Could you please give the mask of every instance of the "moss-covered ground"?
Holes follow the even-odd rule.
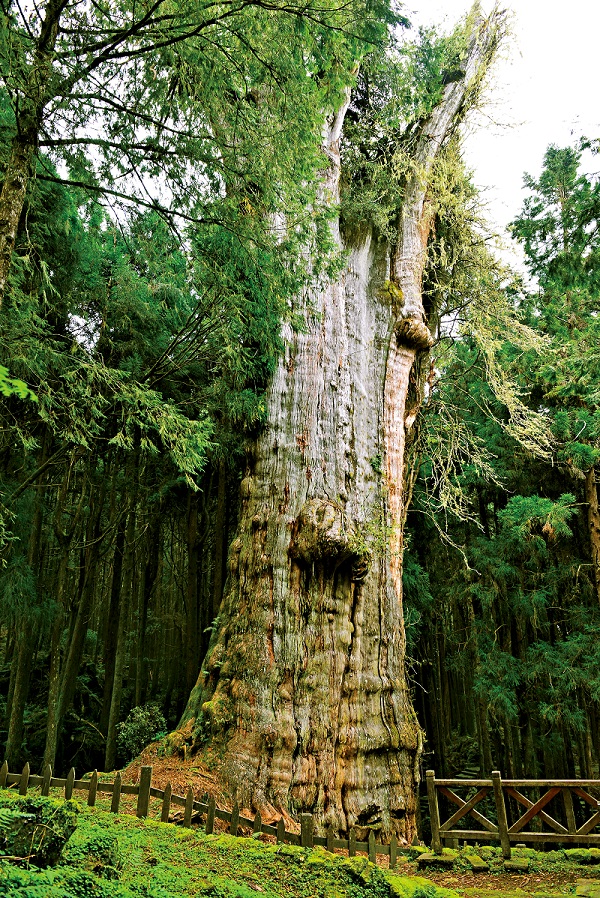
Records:
[[[264,844],[251,838],[234,838],[228,835],[205,835],[200,832],[150,820],[143,820],[80,806],[77,811],[77,825],[65,844],[58,862],[43,869],[0,858],[0,896],[14,898],[206,898],[356,898],[457,898],[457,892],[433,885],[421,877],[401,877],[382,870],[361,857],[350,859],[327,854],[324,850],[309,851],[295,847]],[[0,798],[0,810],[32,812],[32,804],[3,792]],[[51,801],[35,836],[37,851],[40,831],[58,826],[58,818],[52,818],[60,803]],[[6,855],[6,828],[3,847]]]
[[[208,836],[199,831],[108,812],[70,803],[66,813],[64,802],[41,799],[20,799],[10,791],[0,793],[0,896],[14,898],[452,898],[556,898],[575,894],[577,882],[586,879],[600,890],[600,864],[595,852],[576,850],[543,853],[521,848],[514,853],[528,861],[528,871],[508,874],[504,869],[499,849],[483,847],[477,851],[490,868],[485,874],[474,874],[469,858],[475,854],[474,847],[457,853],[452,869],[427,869],[425,877],[417,872],[418,851],[403,859],[395,873],[370,864],[365,857],[351,858],[284,845],[267,844],[253,838],[236,838],[223,834]],[[13,824],[30,825],[36,813],[29,851],[33,858],[29,864],[8,855],[16,844],[23,855],[23,832]],[[62,831],[64,846],[56,854]],[[51,842],[53,851],[44,854]]]

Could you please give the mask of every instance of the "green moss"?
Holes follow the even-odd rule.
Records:
[[[123,815],[112,815],[98,809],[76,808],[77,828],[62,851],[58,866],[45,870],[27,869],[6,864],[0,868],[0,897],[23,898],[256,898],[257,893],[266,898],[455,898],[454,893],[438,888],[418,877],[403,877],[389,873],[372,864],[363,856],[347,858],[329,854],[321,847],[310,851],[296,846],[264,844],[249,838],[234,838],[228,835],[207,836],[196,830],[184,829],[149,819],[141,820]],[[62,803],[35,799],[50,812]],[[15,808],[15,797],[9,794],[7,801],[9,807]]]
[[[573,863],[584,865],[600,864],[600,849],[594,848],[589,849],[579,848],[574,848],[572,849],[566,849],[564,852],[566,859]]]
[[[386,878],[390,885],[392,895],[398,898],[459,898],[458,893],[454,890],[432,885],[427,879],[415,876],[407,877],[386,872]]]

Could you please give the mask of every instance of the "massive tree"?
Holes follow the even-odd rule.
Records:
[[[182,722],[192,726],[197,745],[208,739],[222,776],[241,802],[311,811],[340,832],[355,824],[397,833],[410,841],[415,831],[415,791],[419,777],[420,733],[411,704],[404,665],[405,645],[402,605],[403,532],[413,478],[410,450],[424,390],[436,311],[422,293],[422,280],[435,212],[435,171],[462,117],[474,100],[498,42],[503,20],[496,11],[485,22],[476,12],[437,56],[430,41],[414,64],[421,93],[409,116],[386,128],[375,115],[356,150],[363,163],[350,177],[365,185],[374,161],[397,186],[385,231],[369,222],[333,221],[332,234],[345,259],[343,269],[320,288],[293,301],[307,323],[301,331],[284,324],[285,353],[275,372],[267,401],[268,424],[247,452],[238,531],[229,553],[229,580],[205,662]],[[323,143],[324,170],[319,188],[334,210],[340,198],[340,145],[348,106],[356,119],[369,113],[390,94],[366,74],[353,96],[326,119]]]

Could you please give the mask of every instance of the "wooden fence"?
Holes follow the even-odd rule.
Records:
[[[503,857],[511,858],[511,842],[556,843],[573,843],[600,846],[600,833],[591,833],[600,823],[600,801],[589,793],[589,788],[600,790],[600,780],[540,780],[518,779],[502,780],[500,772],[494,771],[489,779],[436,779],[434,770],[426,773],[427,790],[432,834],[432,849],[437,854],[442,854],[442,843],[459,839],[474,841],[500,841]],[[442,823],[440,816],[440,795],[451,805],[457,805],[458,809]],[[489,795],[492,800],[497,822],[491,820],[481,812],[485,807],[476,808]],[[479,822],[481,829],[466,828],[456,826],[468,816]],[[470,794],[463,798],[457,794],[456,789],[467,789]],[[538,827],[534,831],[525,828],[535,819]],[[523,794],[522,789],[535,791],[531,798]],[[511,823],[507,809],[507,803],[511,811],[519,810],[511,815]],[[554,817],[547,812],[552,801]],[[566,825],[557,820],[556,816],[562,817]],[[555,810],[559,800],[562,806]]]
[[[139,783],[135,785],[122,783],[121,776],[118,772],[113,782],[99,781],[97,771],[93,772],[89,779],[77,779],[73,767],[66,778],[54,778],[50,765],[46,766],[43,775],[31,774],[28,762],[20,774],[9,773],[6,760],[0,769],[0,788],[16,786],[20,795],[25,796],[29,788],[40,787],[42,796],[48,796],[51,788],[63,791],[65,800],[71,799],[75,791],[87,793],[87,806],[94,807],[98,793],[111,795],[111,812],[119,813],[121,795],[137,796],[136,817],[143,818],[148,816],[151,797],[162,801],[160,820],[168,823],[172,805],[184,808],[183,825],[189,828],[192,824],[192,817],[204,816],[204,830],[208,835],[214,832],[215,818],[228,823],[230,834],[237,836],[241,827],[250,828],[253,834],[264,833],[275,838],[278,843],[288,843],[307,848],[321,846],[332,852],[336,849],[346,850],[351,858],[359,852],[367,853],[370,861],[377,863],[377,855],[388,856],[390,869],[396,868],[398,855],[407,849],[399,847],[397,839],[393,834],[389,845],[377,844],[372,830],[367,842],[356,840],[355,828],[351,828],[348,839],[335,838],[332,827],[328,827],[326,836],[317,836],[315,832],[313,815],[306,813],[300,815],[300,834],[286,831],[284,818],[280,818],[276,826],[263,823],[259,811],[253,819],[242,816],[237,802],[230,812],[217,808],[214,798],[205,795],[202,801],[195,800],[191,786],[185,797],[173,793],[169,782],[163,791],[152,786],[152,766],[141,767]]]

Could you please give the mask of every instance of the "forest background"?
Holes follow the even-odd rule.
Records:
[[[228,547],[236,529],[248,441],[265,426],[265,392],[282,350],[281,321],[300,331],[306,326],[292,301],[342,265],[329,236],[330,211],[314,193],[323,109],[337,105],[350,85],[355,99],[343,149],[342,220],[348,232],[369,222],[384,232],[394,199],[384,190],[386,149],[399,125],[418,124],[452,76],[460,34],[406,33],[404,17],[382,5],[318,6],[234,3],[162,13],[160,2],[145,9],[48,2],[41,13],[4,9],[0,42],[2,81],[0,227],[3,295],[0,319],[2,550],[0,585],[0,734],[11,769],[27,760],[88,769],[125,763],[146,741],[178,723],[197,679],[226,585]],[[597,294],[599,189],[596,177],[579,175],[580,153],[596,150],[593,135],[584,148],[550,148],[512,230],[523,247],[532,279],[520,280],[495,262],[455,135],[436,178],[436,211],[423,290],[436,311],[429,380],[412,454],[416,480],[404,556],[404,600],[413,700],[426,737],[423,759],[441,775],[501,769],[506,776],[592,776],[598,772],[600,529],[595,468],[599,452]],[[381,52],[391,24],[397,29],[392,51]]]

